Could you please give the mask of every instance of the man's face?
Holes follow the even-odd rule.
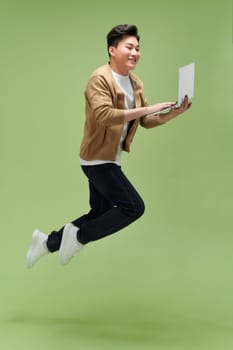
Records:
[[[122,73],[123,74],[128,74],[129,71],[135,68],[138,61],[139,61],[140,55],[140,49],[138,41],[136,37],[132,36],[124,36],[120,42],[118,43],[117,47],[112,46],[109,48],[109,52],[111,56],[111,61],[115,62],[114,63]]]

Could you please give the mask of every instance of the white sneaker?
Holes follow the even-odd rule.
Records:
[[[70,260],[83,246],[77,239],[77,232],[79,229],[71,223],[69,223],[65,225],[63,232],[61,244],[59,252],[59,259],[61,264],[63,265],[67,264]]]
[[[46,244],[48,236],[38,230],[34,230],[33,234],[32,235],[32,239],[27,253],[26,260],[26,264],[27,268],[31,268],[36,261],[41,257],[49,253],[49,251]]]

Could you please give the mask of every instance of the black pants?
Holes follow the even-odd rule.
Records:
[[[112,163],[106,163],[106,164],[91,166],[82,166],[82,168],[89,181],[90,199],[90,212],[71,222],[79,228],[77,235],[78,240],[83,244],[100,239],[124,228],[137,219],[143,214],[145,209],[143,200],[129,181],[122,171],[120,166]],[[50,251],[53,252],[59,250],[64,227],[58,231],[54,231],[49,235],[47,244]]]

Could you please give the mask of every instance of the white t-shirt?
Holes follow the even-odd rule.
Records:
[[[125,97],[125,105],[126,109],[130,109],[134,108],[134,93],[132,85],[129,76],[123,76],[113,71],[112,72],[113,76],[117,84],[121,89],[124,93]],[[117,152],[115,161],[109,160],[93,160],[89,161],[82,159],[80,159],[80,164],[85,166],[92,165],[98,165],[108,163],[113,163],[119,165],[121,164],[122,147],[124,140],[127,134],[128,124],[130,123],[126,122],[125,121],[121,137],[119,146]]]

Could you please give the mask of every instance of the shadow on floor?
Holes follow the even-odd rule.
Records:
[[[178,347],[182,349],[190,345],[195,346],[208,346],[215,345],[218,341],[220,346],[222,340],[232,336],[233,332],[232,328],[223,325],[219,325],[201,320],[187,320],[183,319],[179,316],[171,315],[166,315],[166,320],[163,316],[155,315],[154,318],[149,320],[143,319],[139,316],[131,315],[127,313],[120,318],[112,317],[107,318],[101,317],[98,318],[94,317],[79,318],[66,316],[54,317],[48,315],[42,316],[30,314],[14,315],[6,321],[16,325],[38,327],[40,330],[44,328],[57,339],[62,338],[85,338],[96,341],[110,341],[115,344],[119,343],[136,344],[153,344],[170,347]]]

